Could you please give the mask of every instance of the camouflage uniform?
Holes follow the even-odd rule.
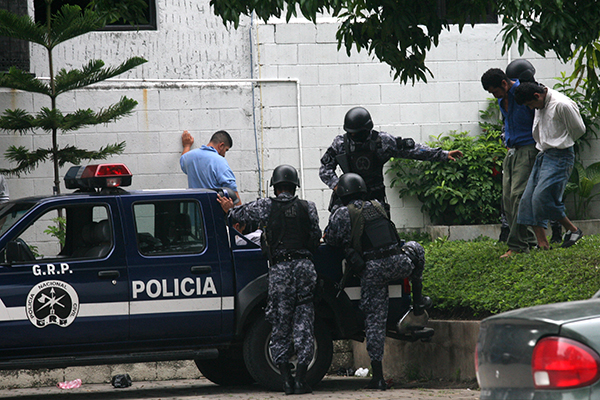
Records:
[[[383,184],[383,165],[393,157],[398,158],[413,159],[427,161],[446,161],[448,158],[448,152],[439,148],[433,149],[425,145],[416,143],[413,148],[409,149],[399,147],[396,138],[385,132],[377,132],[381,141],[381,145],[375,148],[376,166],[371,162],[367,162],[363,163],[366,169],[362,170],[343,171],[346,172],[355,172],[362,176],[366,182],[369,193],[369,199],[377,199],[381,202],[385,202],[385,187]],[[336,173],[336,168],[338,164],[337,156],[346,152],[344,144],[344,133],[335,137],[331,145],[321,159],[321,166],[319,171],[319,175],[321,179],[329,188],[333,189],[337,186],[339,178]],[[375,175],[380,176],[378,180],[378,187],[374,187],[367,175],[373,176]],[[334,212],[336,207],[329,210]],[[377,191],[381,195],[375,194]]]
[[[272,325],[272,334],[270,346],[273,360],[276,365],[288,362],[293,354],[295,349],[299,363],[308,365],[312,359],[314,351],[314,305],[312,301],[312,296],[316,283],[317,276],[312,259],[296,259],[271,265],[269,272],[269,302],[266,314],[267,319]],[[269,198],[262,198],[250,203],[244,204],[231,210],[232,216],[244,223],[258,222],[260,226],[266,226],[270,215],[273,200]],[[317,210],[315,204],[309,201],[308,206],[310,225],[309,231],[310,239],[317,247],[321,237],[321,231],[319,227]],[[292,199],[293,195],[284,192],[279,194],[278,199]],[[302,249],[297,252],[310,257],[312,253],[307,249]],[[277,249],[273,255],[274,259],[286,252]]]
[[[365,331],[367,342],[367,351],[372,361],[381,361],[383,357],[388,309],[388,283],[401,278],[422,279],[423,268],[425,259],[423,247],[415,242],[408,242],[404,246],[408,248],[411,256],[415,258],[415,264],[400,248],[400,244],[393,244],[377,250],[377,252],[397,253],[378,259],[368,260],[375,252],[366,250],[363,254],[367,261],[365,269],[361,276],[361,308],[365,314]],[[333,246],[342,247],[349,247],[351,239],[351,219],[347,206],[341,206],[330,216],[328,225],[325,231],[325,242]],[[374,208],[370,201],[365,201],[364,209]],[[355,206],[360,207],[361,199],[351,201]]]

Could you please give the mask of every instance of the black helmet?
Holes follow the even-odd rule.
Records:
[[[344,119],[344,130],[350,134],[362,132],[370,132],[373,128],[374,125],[369,112],[365,108],[361,107],[354,107],[347,112]]]
[[[367,189],[366,184],[363,178],[359,175],[355,173],[345,173],[340,177],[337,185],[336,194],[343,200],[353,195],[360,194],[367,194]]]
[[[300,186],[297,170],[293,166],[287,165],[280,165],[274,169],[271,180],[271,187],[281,183],[285,183],[292,184],[298,187]]]
[[[534,67],[528,60],[524,59],[517,59],[508,64],[506,71],[506,75],[511,79],[517,79],[521,82],[535,82],[534,76],[536,71]]]
[[[234,190],[228,187],[224,187],[219,189],[216,191],[222,190],[223,194],[221,195],[228,197],[232,199],[234,205],[236,205],[240,204],[240,200]]]

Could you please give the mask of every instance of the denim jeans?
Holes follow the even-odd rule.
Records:
[[[523,225],[538,226],[546,228],[548,220],[560,220],[566,216],[563,200],[564,191],[574,165],[574,152],[572,147],[565,149],[550,149],[538,154],[519,205],[518,218],[518,223]]]

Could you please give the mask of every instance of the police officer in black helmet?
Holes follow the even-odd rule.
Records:
[[[338,183],[338,178],[336,171],[338,164],[344,173],[352,172],[360,175],[367,184],[367,199],[376,199],[383,204],[389,215],[389,206],[386,199],[383,171],[383,166],[391,157],[435,161],[455,160],[455,157],[461,157],[462,153],[458,150],[448,152],[439,148],[433,149],[425,145],[416,143],[411,139],[404,139],[400,137],[394,137],[385,132],[380,132],[373,129],[374,125],[370,113],[364,107],[354,107],[347,112],[344,119],[344,128],[345,134],[337,136],[322,158],[319,173],[321,180],[334,191],[331,201],[329,210],[332,211],[341,204],[335,193],[335,189]]]
[[[394,225],[388,217],[381,203],[376,199],[366,200],[368,192],[366,183],[360,175],[353,173],[346,173],[340,177],[336,191],[343,205],[337,208],[330,216],[324,237],[325,242],[333,246],[355,249],[364,262],[364,268],[361,274],[361,297],[360,306],[365,315],[365,330],[367,341],[367,350],[371,360],[372,378],[366,388],[383,390],[387,389],[382,366],[388,309],[388,284],[393,280],[410,277],[412,286],[413,302],[413,311],[415,316],[426,315],[425,309],[430,300],[422,295],[422,279],[425,260],[423,246],[412,241],[402,245]]]
[[[317,277],[312,259],[321,239],[317,210],[313,202],[299,199],[295,194],[296,188],[300,186],[297,170],[289,165],[279,165],[273,172],[270,185],[274,187],[276,197],[264,198],[233,208],[230,212],[232,217],[246,224],[257,222],[263,230],[261,246],[270,261],[268,294],[269,299],[265,317],[272,325],[270,348],[273,361],[279,367],[283,382],[283,389],[286,394],[299,394],[308,393],[312,391],[306,380],[307,368],[314,355],[314,315],[313,294]],[[297,357],[296,376],[292,377],[292,366],[289,362],[295,350]]]

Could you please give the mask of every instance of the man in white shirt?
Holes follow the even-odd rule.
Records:
[[[532,226],[540,248],[549,250],[549,245],[545,232],[548,220],[557,220],[566,230],[561,247],[569,247],[575,244],[583,235],[582,231],[571,222],[566,215],[563,200],[564,190],[571,174],[575,159],[573,145],[587,130],[575,101],[562,94],[537,83],[523,83],[515,90],[515,99],[518,104],[523,104],[536,110],[533,124],[532,135],[540,152],[537,157],[519,206],[517,223]]]

